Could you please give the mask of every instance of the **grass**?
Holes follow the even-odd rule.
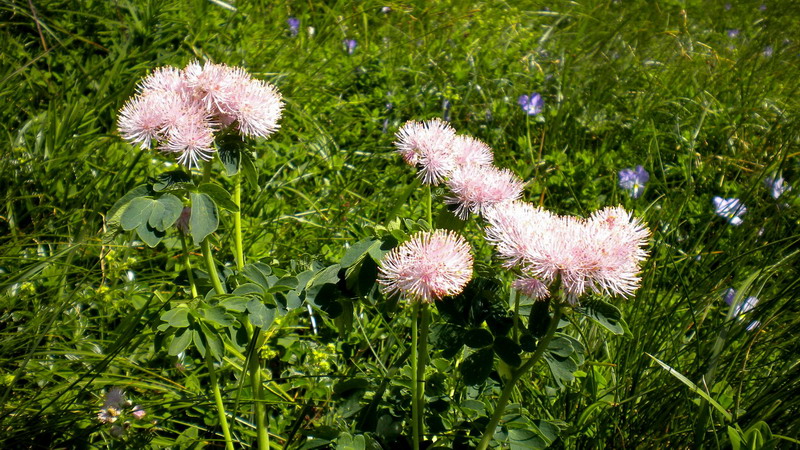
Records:
[[[613,301],[622,311],[629,331],[616,337],[577,317],[567,331],[586,347],[576,379],[561,388],[542,366],[514,394],[506,432],[513,441],[517,427],[537,436],[515,445],[570,447],[729,447],[738,427],[747,440],[758,430],[795,439],[800,435],[800,384],[798,375],[798,145],[800,133],[797,73],[800,10],[792,1],[744,2],[663,1],[642,3],[602,1],[554,2],[247,2],[233,10],[211,1],[9,1],[0,6],[0,127],[6,140],[0,171],[4,184],[0,223],[0,442],[7,447],[183,446],[222,442],[201,357],[192,351],[170,357],[158,326],[163,312],[188,299],[176,275],[182,269],[180,243],[170,239],[153,249],[109,225],[106,213],[120,196],[165,170],[171,156],[132,148],[116,134],[117,111],[135,91],[136,82],[156,67],[204,59],[246,67],[252,75],[278,85],[287,102],[279,133],[256,145],[258,185],[245,185],[244,222],[245,254],[291,275],[336,262],[359,240],[378,235],[394,218],[423,218],[426,193],[393,150],[394,132],[407,120],[446,117],[457,130],[485,140],[495,151],[496,165],[511,169],[527,182],[525,198],[561,214],[585,215],[604,206],[622,204],[648,223],[653,233],[650,258],[643,270],[643,285],[634,299]],[[369,285],[337,300],[346,313],[334,319],[318,308],[312,310],[319,332],[313,332],[308,311],[301,307],[272,325],[261,353],[273,382],[266,384],[272,446],[379,444],[386,448],[409,445],[411,424],[408,354],[410,320],[403,307],[378,295]],[[479,386],[466,386],[457,370],[470,351],[443,357],[443,343],[433,332],[425,428],[445,447],[474,446],[501,384],[497,371]],[[218,371],[236,439],[247,445],[255,440],[249,385],[239,379],[245,353],[232,340]],[[96,418],[105,390],[118,385],[149,414],[119,441]],[[651,173],[644,196],[634,200],[617,187],[617,170],[641,164]],[[748,209],[741,226],[733,227],[713,214],[712,197],[739,197]],[[729,286],[760,301],[745,319],[730,320],[722,295]],[[647,355],[652,355],[705,391],[733,417],[729,420]],[[486,273],[491,255],[474,220],[463,229]],[[515,99],[535,91],[542,93],[547,106],[542,116],[526,117]],[[775,200],[764,186],[764,179],[779,173],[796,188]],[[224,214],[217,241],[229,242],[233,222]],[[301,20],[300,34],[292,36],[285,21],[290,15]],[[433,314],[433,329],[446,323],[441,304]],[[352,38],[359,44],[350,56],[341,41]],[[234,255],[223,248],[217,259],[232,263]],[[755,331],[745,329],[752,319],[762,323]],[[496,298],[510,298],[502,287]],[[230,178],[219,181],[232,191]]]

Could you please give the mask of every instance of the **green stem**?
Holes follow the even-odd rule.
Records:
[[[417,366],[417,382],[418,386],[417,395],[417,404],[419,409],[417,416],[420,441],[424,435],[424,416],[425,394],[425,370],[428,360],[428,351],[427,346],[430,316],[430,312],[427,303],[420,303],[420,335],[418,341],[419,348]]]
[[[180,239],[184,256],[184,260],[190,285],[191,290],[192,298],[198,297],[198,294],[195,282],[192,268],[190,260],[189,255],[188,247],[186,243],[186,238],[181,231],[179,233]]]
[[[433,228],[432,213],[432,197],[433,197],[431,185],[427,185],[427,194],[428,192],[427,199],[427,221],[431,228]]]
[[[221,283],[213,258],[208,237],[202,240],[202,251],[208,271],[212,281],[215,290],[217,294],[224,294],[225,292]]]
[[[254,412],[257,431],[258,450],[269,450],[269,441],[268,426],[266,412],[266,407],[263,396],[263,387],[261,381],[261,367],[259,353],[263,342],[264,336],[259,327],[255,327],[253,334],[253,338],[255,341],[255,346],[249,360],[249,370],[251,386],[253,392],[254,404]]]
[[[514,305],[513,328],[513,334],[512,334],[514,342],[518,344],[519,343],[518,334],[519,310],[519,291],[515,289],[513,290],[514,300]]]
[[[420,446],[419,407],[420,407],[418,393],[419,388],[418,377],[419,376],[418,369],[418,323],[419,301],[414,301],[412,309],[412,346],[411,357],[412,379],[412,418],[413,450],[419,450]]]
[[[510,399],[517,381],[533,367],[539,359],[543,356],[558,328],[558,324],[562,315],[561,306],[556,304],[555,311],[544,337],[539,340],[537,347],[532,357],[525,362],[521,367],[513,372],[511,377],[503,389],[496,405],[494,412],[479,444],[476,448],[478,450],[485,450],[491,441],[497,426]]]
[[[235,254],[237,269],[242,270],[244,266],[244,259],[242,239],[242,224],[241,201],[241,187],[242,183],[241,178],[241,173],[234,175],[234,187],[233,202],[237,205],[237,210],[234,214],[234,224]]]
[[[206,356],[206,364],[209,372],[210,382],[213,392],[220,423],[226,443],[226,450],[233,450],[234,448],[227,420],[223,402],[217,379],[216,371],[215,371],[212,358]]]

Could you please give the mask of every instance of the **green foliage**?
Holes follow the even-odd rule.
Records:
[[[1,446],[188,448],[221,440],[202,355],[215,358],[237,445],[248,446],[256,439],[248,406],[255,396],[241,374],[251,348],[260,358],[273,447],[399,448],[410,442],[409,315],[402,299],[384,297],[375,281],[382,256],[413,233],[432,226],[424,221],[425,194],[411,169],[392,150],[395,130],[406,120],[447,117],[457,130],[481,138],[495,150],[495,162],[526,180],[525,198],[559,213],[585,215],[600,207],[621,204],[643,219],[653,232],[650,259],[635,299],[586,300],[562,322],[541,363],[524,376],[494,437],[497,444],[512,448],[679,447],[784,448],[800,434],[800,379],[797,375],[800,215],[797,143],[800,139],[797,67],[798,8],[792,1],[732,2],[732,10],[704,1],[406,2],[232,2],[151,0],[134,2],[10,1],[0,5],[5,25],[0,31],[0,129],[6,142],[0,169],[4,185],[0,219],[0,438]],[[517,315],[507,273],[498,272],[476,222],[455,220],[434,188],[434,223],[438,228],[460,229],[476,252],[476,277],[463,294],[434,305],[426,393],[426,430],[440,448],[474,446],[509,373],[532,355],[549,324],[548,304],[521,298]],[[163,65],[182,66],[196,58],[237,65],[279,87],[287,104],[280,131],[268,141],[220,140],[213,183],[176,166],[173,153],[133,148],[115,135],[118,112],[142,76]],[[104,393],[118,385],[148,411],[118,442],[97,420]],[[208,238],[227,294],[214,295],[208,271],[186,266],[176,223],[185,205],[193,207],[188,229],[195,247]],[[247,266],[238,272],[229,246],[235,174],[247,179],[242,209]],[[642,164],[651,175],[643,196],[635,200],[617,186],[617,170]],[[749,207],[742,226],[732,227],[712,212],[712,197],[738,197]],[[721,298],[729,286],[760,303],[738,318]],[[526,117],[515,99],[536,90],[546,101],[543,115]],[[795,188],[774,200],[763,181],[778,173]],[[302,21],[297,37],[285,26],[288,15]],[[263,329],[264,345],[250,341],[249,328]],[[346,37],[359,41],[351,56],[341,46]],[[189,275],[200,292],[192,297]]]

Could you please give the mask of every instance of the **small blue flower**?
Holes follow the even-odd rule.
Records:
[[[343,40],[343,44],[344,44],[348,53],[352,55],[354,52],[357,46],[357,41],[354,39],[347,39]]]
[[[747,313],[756,307],[759,301],[755,296],[750,296],[745,299],[734,306],[733,317],[737,318]],[[736,290],[732,288],[729,288],[724,295],[724,300],[727,304],[732,306],[737,294]],[[754,321],[748,324],[747,330],[750,331],[761,325],[759,321]]]
[[[743,221],[740,216],[746,213],[747,209],[739,199],[733,198],[725,199],[717,196],[713,198],[713,202],[716,214],[726,219],[730,225],[739,226]]]
[[[637,165],[635,169],[629,168],[620,170],[618,174],[619,178],[619,186],[628,191],[629,195],[634,198],[638,198],[642,193],[646,184],[649,180],[649,173],[641,165]]]
[[[542,112],[544,105],[544,101],[539,93],[534,92],[530,96],[526,95],[521,95],[518,100],[518,102],[521,106],[524,111],[529,115],[536,115]]]
[[[288,25],[292,36],[297,36],[299,32],[300,20],[294,17],[289,17],[287,20]]]
[[[770,191],[773,198],[777,199],[784,193],[791,190],[791,186],[785,183],[785,180],[781,177],[767,177],[764,181],[766,186]]]
[[[739,36],[740,31],[737,29],[732,29],[727,31],[727,36],[730,38],[735,38]]]
[[[767,45],[762,53],[764,56],[768,58],[772,56],[774,52],[774,51],[773,47],[768,45],[768,47]]]
[[[758,9],[761,11],[765,11],[767,8],[766,4],[761,4]]]

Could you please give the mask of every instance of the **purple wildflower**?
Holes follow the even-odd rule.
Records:
[[[727,31],[727,36],[730,38],[735,38],[739,36],[740,31],[737,29],[732,29]]]
[[[791,190],[791,186],[785,183],[785,181],[782,177],[778,176],[776,177],[767,177],[764,181],[766,186],[770,191],[773,198],[777,199],[785,192]]]
[[[774,50],[772,46],[768,45],[768,47],[767,45],[762,53],[764,56],[768,58],[772,56],[774,52]]]
[[[729,224],[736,226],[740,225],[743,221],[740,216],[746,213],[747,209],[739,199],[735,198],[724,199],[720,197],[716,196],[713,198],[713,202],[715,209],[715,213],[727,220]]]
[[[290,17],[287,19],[287,23],[289,27],[291,35],[293,36],[297,36],[299,32],[300,20],[294,17]]]
[[[521,95],[518,100],[518,102],[521,106],[524,112],[529,115],[536,115],[542,112],[544,105],[544,101],[539,93],[534,92],[530,96],[526,95]]]
[[[737,318],[742,316],[755,308],[759,301],[755,296],[749,296],[735,305],[733,304],[736,299],[737,293],[735,289],[729,288],[724,295],[724,301],[729,305],[734,306],[733,313],[733,317]],[[760,326],[760,321],[753,321],[747,325],[747,330],[750,331]]]
[[[646,184],[649,180],[649,173],[641,165],[637,165],[635,169],[628,168],[620,170],[618,174],[619,178],[619,186],[628,191],[629,195],[634,198],[638,198],[642,193]]]
[[[357,46],[357,41],[354,39],[347,39],[343,40],[343,44],[344,44],[348,53],[352,55],[354,52]]]

